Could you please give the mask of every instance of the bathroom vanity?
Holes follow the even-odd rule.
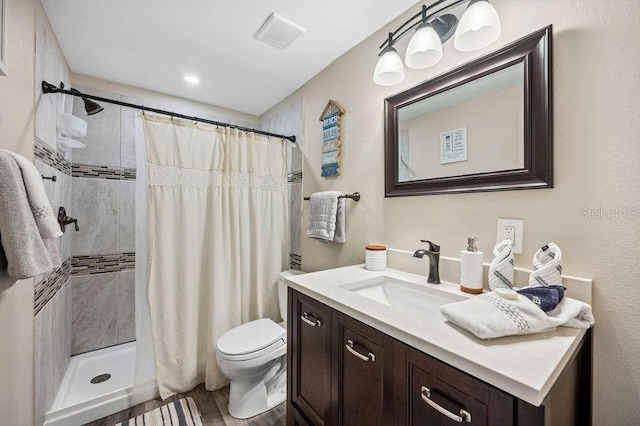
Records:
[[[486,341],[478,339],[446,322],[437,309],[438,305],[468,298],[452,284],[428,285],[423,277],[391,270],[380,272],[367,271],[361,266],[351,266],[288,278],[288,391],[287,425],[444,425],[458,422],[482,425],[589,425],[591,417],[591,330],[561,328],[553,332],[527,336],[516,336]]]

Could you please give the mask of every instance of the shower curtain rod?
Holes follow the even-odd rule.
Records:
[[[42,89],[43,93],[61,93],[86,99],[89,99],[127,107],[155,113],[188,120],[196,122],[200,122],[225,127],[234,128],[238,130],[285,139],[295,143],[296,139],[296,135],[287,136],[253,129],[229,124],[201,118],[194,116],[189,116],[164,110],[146,107],[129,103],[109,99],[64,89],[64,84],[61,83],[59,88],[45,81],[42,81]]]

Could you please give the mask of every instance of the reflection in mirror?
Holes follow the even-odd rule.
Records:
[[[553,147],[551,83],[551,25],[486,55],[385,99],[385,193],[387,197],[521,189],[549,188],[553,186]]]
[[[399,152],[398,177],[400,182],[505,170],[522,169],[524,165],[524,63],[519,63],[398,109],[398,130]]]

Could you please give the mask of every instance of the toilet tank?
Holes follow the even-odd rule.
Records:
[[[278,295],[279,301],[280,315],[283,321],[287,321],[287,286],[285,283],[285,278],[296,275],[302,274],[305,272],[294,270],[287,270],[280,273],[278,279]]]

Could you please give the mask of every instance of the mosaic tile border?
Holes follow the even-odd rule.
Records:
[[[34,157],[47,165],[67,175],[71,176],[72,172],[72,163],[66,160],[63,153],[51,147],[43,141],[36,137],[34,140]]]
[[[294,173],[289,173],[288,176],[288,183],[302,183],[303,175],[303,173],[301,172],[298,172]]]
[[[59,267],[48,273],[43,280],[36,284],[34,290],[34,318],[57,293],[68,280],[70,275],[72,262],[71,258],[69,258]]]
[[[301,271],[301,255],[292,253],[290,253],[290,269],[294,270]]]
[[[79,164],[72,164],[72,177],[91,178],[113,180],[136,180],[136,169],[125,168],[112,166],[102,166]]]
[[[72,257],[72,265],[71,276],[91,275],[114,272],[126,271],[135,269],[135,252],[128,252],[126,253],[120,253],[104,255],[96,255],[76,256]]]

